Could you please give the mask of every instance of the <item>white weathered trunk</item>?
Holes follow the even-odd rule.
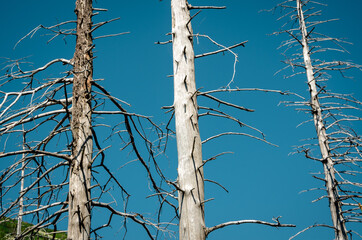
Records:
[[[186,0],[171,0],[172,22],[173,50],[174,86],[174,106],[176,126],[176,133],[178,157],[178,182],[180,190],[178,194],[180,219],[179,228],[179,240],[204,240],[206,236],[205,231],[204,208],[204,181],[202,165],[202,150],[198,122],[198,107],[196,99],[195,71],[194,64],[193,36],[190,20],[190,15]]]
[[[92,153],[93,145],[91,125],[91,84],[93,73],[93,56],[92,52],[93,46],[91,31],[92,27],[92,0],[77,0],[75,11],[77,15],[77,36],[76,47],[74,57],[74,70],[72,113],[72,121],[71,125],[73,137],[72,156],[72,161],[70,165],[69,182],[69,208],[68,231],[68,240],[86,240],[90,239],[91,210],[90,193],[91,170],[92,164]]]
[[[329,153],[329,146],[325,126],[323,121],[322,112],[318,97],[318,92],[314,75],[313,67],[311,61],[307,36],[307,31],[302,8],[301,0],[296,0],[297,4],[298,16],[300,25],[300,29],[302,34],[303,54],[310,95],[310,103],[312,110],[312,112],[320,149],[323,161],[326,189],[329,200],[332,221],[335,228],[336,239],[341,240],[347,240],[348,238],[344,220],[342,214],[341,204],[338,200],[338,191],[335,182],[336,182],[334,164]]]
[[[19,210],[17,224],[17,229],[16,236],[20,236],[22,231],[22,224],[23,206],[23,196],[21,196],[19,202]],[[21,172],[21,177],[20,190],[19,195],[21,195],[23,193],[24,189],[24,182],[25,168],[25,164],[24,160],[26,155],[24,154],[22,155]],[[23,150],[25,150],[25,135],[23,138]]]

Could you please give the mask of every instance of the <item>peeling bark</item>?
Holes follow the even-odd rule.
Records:
[[[77,36],[75,53],[73,58],[74,62],[73,75],[74,73],[73,92],[72,115],[71,127],[73,136],[72,159],[70,164],[69,183],[69,208],[68,231],[68,239],[73,240],[83,240],[90,239],[91,210],[90,193],[91,170],[92,164],[92,151],[93,145],[91,125],[91,117],[92,113],[91,100],[91,84],[93,72],[93,53],[92,55],[93,44],[91,32],[92,24],[92,0],[77,0],[75,11],[77,15]]]
[[[198,120],[198,107],[196,99],[196,90],[193,43],[193,34],[190,19],[190,15],[187,0],[171,0],[172,19],[173,55],[174,81],[174,104],[176,127],[176,133],[178,157],[178,184],[180,189],[178,195],[180,219],[179,228],[179,240],[203,240],[206,238],[204,213],[204,180],[202,164],[202,151]]]

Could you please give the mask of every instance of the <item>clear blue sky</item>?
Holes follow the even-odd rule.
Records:
[[[298,193],[304,190],[322,185],[309,173],[322,171],[322,166],[306,159],[301,155],[291,155],[294,146],[301,144],[300,140],[314,136],[314,127],[309,124],[296,128],[298,124],[308,119],[307,115],[278,103],[291,99],[277,94],[260,93],[233,93],[222,98],[240,105],[257,110],[253,113],[235,113],[240,120],[261,130],[267,135],[267,139],[280,147],[275,147],[244,137],[225,137],[205,145],[203,149],[204,160],[222,151],[234,151],[233,155],[223,157],[205,167],[205,177],[219,182],[228,189],[228,193],[210,183],[206,184],[206,198],[216,198],[206,205],[206,225],[210,227],[216,224],[230,220],[255,219],[270,221],[273,217],[282,216],[281,222],[297,224],[297,228],[291,229],[249,225],[235,226],[213,232],[208,239],[287,239],[298,231],[315,223],[331,224],[327,199],[314,203],[310,203],[320,195],[316,192]],[[149,0],[125,1],[97,0],[95,6],[109,9],[109,11],[93,18],[95,22],[118,17],[122,19],[104,27],[94,34],[99,35],[130,31],[130,34],[113,38],[96,40],[94,78],[105,78],[103,84],[116,96],[130,103],[133,111],[150,116],[158,123],[169,121],[160,107],[172,105],[173,86],[172,79],[166,76],[172,74],[172,45],[162,46],[153,43],[170,39],[165,34],[171,31],[170,0]],[[226,5],[227,10],[203,10],[193,21],[194,33],[206,34],[225,46],[248,40],[246,47],[235,50],[239,57],[234,85],[244,89],[249,87],[288,90],[307,97],[305,78],[283,79],[291,72],[274,73],[283,67],[281,51],[277,49],[283,38],[267,35],[279,29],[283,22],[276,22],[278,15],[259,11],[272,8],[279,1],[244,1],[236,0],[222,1],[211,0],[207,1],[189,1],[194,5]],[[17,0],[11,1],[0,0],[1,5],[0,24],[1,33],[0,44],[0,57],[17,58],[28,56],[35,66],[40,66],[54,58],[71,58],[74,50],[74,38],[59,39],[47,44],[49,37],[40,32],[31,39],[27,38],[13,51],[14,43],[39,24],[48,26],[67,20],[74,19],[74,1]],[[322,19],[339,18],[340,21],[327,24],[321,29],[324,33],[345,38],[354,44],[346,46],[349,53],[342,58],[362,64],[361,1],[348,0],[344,1],[331,0],[324,9]],[[203,90],[212,90],[226,85],[232,77],[234,60],[231,54],[220,55],[196,60],[196,75],[197,87]],[[137,165],[131,165],[128,170],[122,172],[122,179],[128,183],[135,200],[130,206],[134,211],[140,206],[148,211],[151,217],[155,210],[145,203],[140,185],[145,185],[145,173],[138,170]],[[353,71],[354,79],[334,79],[328,84],[334,92],[354,93],[357,98],[362,99],[362,72]],[[220,132],[223,127],[228,131],[238,129],[228,122],[212,121],[200,119],[201,138],[205,139]],[[168,176],[176,178],[176,162],[175,141],[171,140],[167,157],[161,157],[162,165]],[[315,228],[296,239],[333,239],[333,231]],[[103,230],[104,239],[120,238],[122,231],[117,226]],[[195,42],[196,54],[218,49],[201,39],[199,43]],[[145,235],[136,225],[128,230],[128,239],[143,239]],[[117,159],[116,151],[107,155],[112,159]],[[356,130],[362,132],[361,124],[355,124]],[[101,218],[94,217],[95,225]],[[357,230],[362,230],[361,226],[355,225]],[[114,172],[119,167],[114,164]]]

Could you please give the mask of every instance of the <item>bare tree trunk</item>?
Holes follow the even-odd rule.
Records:
[[[21,235],[22,229],[22,224],[23,210],[24,200],[23,196],[21,196],[22,194],[24,190],[24,186],[25,164],[25,154],[22,154],[21,173],[21,177],[20,190],[19,194],[21,197],[20,196],[19,205],[19,209],[17,225],[17,230],[16,235],[17,237]],[[23,133],[23,150],[25,150],[25,146],[26,142],[25,133]],[[24,127],[23,125],[23,129],[24,131]]]
[[[77,34],[76,47],[74,57],[74,69],[72,115],[72,121],[71,125],[73,137],[72,160],[70,165],[69,182],[69,211],[68,234],[68,239],[73,240],[85,240],[90,238],[91,211],[90,192],[91,171],[92,163],[92,151],[93,145],[91,125],[91,115],[92,111],[91,102],[91,84],[93,72],[93,53],[92,55],[93,44],[91,32],[92,26],[92,0],[77,0],[75,11],[77,15]]]
[[[338,192],[336,182],[334,164],[332,159],[329,153],[330,149],[325,127],[323,120],[321,108],[319,101],[317,88],[310,56],[310,52],[308,44],[306,24],[305,23],[301,0],[297,0],[297,7],[298,15],[302,37],[303,55],[310,95],[310,105],[311,107],[319,144],[323,161],[326,188],[327,192],[332,219],[336,235],[336,239],[340,240],[344,240],[348,239],[347,233],[344,220],[342,214],[341,204],[338,199]]]
[[[21,197],[19,201],[19,210],[17,224],[17,229],[16,236],[20,236],[22,231],[22,223],[23,205],[23,197]],[[20,192],[20,196],[23,192],[24,188],[24,161],[22,162],[21,177],[21,181]]]
[[[173,54],[174,80],[174,104],[176,127],[176,131],[178,158],[178,173],[179,195],[178,197],[180,217],[179,230],[180,240],[203,240],[206,236],[205,231],[204,208],[204,181],[202,165],[202,150],[198,122],[198,107],[196,99],[196,90],[194,66],[193,33],[190,21],[190,15],[186,0],[171,0],[172,18]]]

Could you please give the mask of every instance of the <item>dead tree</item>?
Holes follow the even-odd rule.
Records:
[[[111,94],[101,84],[101,79],[93,79],[93,40],[107,36],[93,36],[95,30],[116,19],[93,23],[91,17],[106,9],[93,8],[91,0],[76,0],[77,20],[66,21],[49,27],[40,25],[24,37],[20,42],[42,30],[52,33],[50,41],[59,36],[70,37],[76,36],[76,47],[74,55],[70,59],[62,58],[54,59],[37,68],[30,67],[27,59],[9,60],[0,81],[0,142],[3,147],[0,151],[0,159],[9,163],[7,168],[2,170],[0,177],[0,194],[1,206],[0,221],[6,221],[17,216],[34,225],[17,234],[16,239],[27,237],[35,237],[42,228],[53,228],[54,232],[49,234],[54,238],[65,230],[60,227],[68,220],[68,239],[90,239],[91,234],[97,239],[99,230],[109,226],[114,216],[120,216],[125,229],[129,219],[144,229],[150,239],[154,239],[153,229],[163,231],[161,225],[135,211],[129,212],[127,205],[130,194],[110,167],[106,152],[110,146],[101,146],[111,138],[116,138],[122,150],[128,150],[146,173],[152,189],[157,192],[161,191],[156,182],[155,173],[162,178],[162,174],[155,163],[155,146],[163,135],[162,131],[149,117],[127,111],[124,105],[130,105]],[[92,210],[96,208],[103,209],[102,216],[108,215],[107,221],[99,226],[91,224]],[[115,203],[102,200],[106,194],[123,196],[116,199],[120,207],[117,208]],[[117,119],[117,125],[107,126],[107,121],[101,118],[104,116]],[[146,162],[143,155],[146,151],[150,162]],[[133,161],[121,157],[123,164]],[[112,182],[115,191],[110,193],[109,186]],[[152,135],[144,133],[144,128],[149,128]],[[110,136],[104,136],[104,128],[107,128]],[[145,145],[144,149],[137,145],[141,142]],[[163,195],[158,195],[161,202]],[[101,134],[102,142],[98,139]],[[124,34],[120,33],[111,36]]]
[[[196,92],[197,94],[195,79],[194,56],[192,41],[193,34],[190,22],[190,15],[186,1],[171,1],[172,17],[173,57],[174,79],[174,106],[177,145],[178,159],[178,184],[180,189],[178,197],[180,217],[179,230],[180,239],[205,239],[204,198],[204,181],[202,162],[201,140],[199,131]]]
[[[359,206],[362,193],[360,189],[361,185],[358,179],[361,175],[361,138],[349,124],[354,121],[361,121],[361,118],[352,114],[353,110],[360,110],[362,103],[351,95],[334,93],[328,90],[326,80],[336,71],[344,76],[346,70],[353,68],[361,69],[361,66],[346,61],[328,60],[323,53],[333,51],[346,51],[341,45],[343,40],[317,32],[318,25],[335,20],[313,20],[321,15],[321,11],[316,9],[315,5],[324,5],[316,2],[301,0],[288,0],[278,5],[284,12],[281,18],[290,17],[291,28],[275,34],[286,33],[291,37],[281,44],[289,51],[294,51],[286,61],[287,66],[295,69],[292,77],[305,72],[309,94],[309,101],[303,102],[289,102],[288,105],[303,106],[308,108],[297,109],[310,112],[316,132],[315,143],[305,144],[299,148],[299,152],[303,152],[307,158],[320,162],[323,167],[323,177],[313,176],[324,183],[326,194],[319,199],[328,198],[333,226],[327,226],[334,229],[336,239],[341,240],[349,239],[348,234],[352,234],[353,230],[347,228],[346,223],[351,222],[362,222]],[[313,146],[319,147],[320,156],[315,157],[311,154]],[[296,71],[299,67],[302,71]]]
[[[202,10],[191,16],[190,11],[194,9],[223,9],[226,7],[202,6],[193,6],[185,0],[171,0],[172,29],[172,40],[164,42],[157,42],[157,44],[166,44],[172,42],[173,50],[174,104],[170,107],[165,107],[173,112],[172,117],[175,117],[176,134],[178,158],[178,177],[176,182],[169,181],[169,184],[176,188],[170,193],[166,194],[171,196],[177,189],[178,193],[179,240],[204,240],[212,231],[228,226],[249,223],[254,223],[267,225],[277,227],[292,227],[295,225],[287,224],[281,224],[277,217],[273,223],[257,220],[244,220],[228,222],[211,227],[206,227],[205,222],[205,214],[204,205],[208,200],[204,200],[204,185],[205,181],[212,181],[204,178],[204,166],[208,161],[214,159],[203,160],[202,155],[202,144],[219,137],[227,135],[240,135],[249,136],[266,142],[262,133],[258,130],[262,137],[258,137],[240,132],[225,132],[201,141],[198,120],[200,116],[209,116],[220,117],[235,121],[241,126],[250,127],[241,122],[236,118],[220,110],[209,107],[198,106],[197,97],[202,96],[221,105],[231,107],[243,111],[253,111],[253,110],[234,104],[226,102],[212,95],[216,93],[231,91],[232,92],[256,90],[263,91],[272,91],[274,90],[254,89],[248,89],[230,88],[233,78],[225,88],[205,92],[201,92],[196,88],[195,73],[195,59],[212,55],[223,52],[231,52],[235,57],[235,63],[238,56],[230,49],[240,46],[244,46],[246,41],[227,47],[219,44],[207,35],[198,34],[194,34],[192,29],[191,22]],[[215,51],[198,55],[195,55],[193,43],[194,39],[199,37],[205,38],[221,48]],[[205,110],[205,113],[199,113],[199,110]],[[273,91],[283,94],[281,91]]]
[[[17,222],[17,229],[16,234],[17,236],[21,235],[22,224],[23,206],[23,197],[21,197],[19,201],[19,210]],[[24,166],[24,162],[22,162],[21,165],[21,177],[19,196],[24,190],[24,181],[25,181],[24,177],[25,171]],[[25,134],[24,133],[23,140],[23,149],[24,151],[26,141],[25,136]],[[24,153],[22,157],[23,159],[24,157]]]
[[[73,93],[71,129],[73,138],[72,143],[72,150],[69,174],[69,194],[68,199],[69,203],[68,212],[68,238],[73,239],[83,239],[85,240],[90,238],[91,208],[91,196],[90,192],[93,149],[93,140],[91,127],[92,125],[92,118],[91,83],[93,80],[93,55],[92,51],[93,47],[92,30],[92,0],[77,0],[75,11],[77,15],[76,44],[75,51],[73,59],[74,63],[73,72]]]

